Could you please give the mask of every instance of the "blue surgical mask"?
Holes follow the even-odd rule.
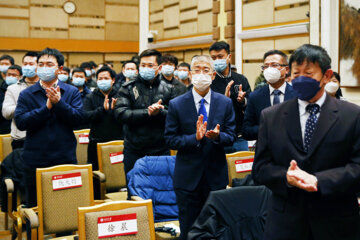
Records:
[[[174,76],[178,77],[178,70],[175,70],[174,72]]]
[[[178,71],[178,76],[180,80],[184,80],[188,78],[188,72],[186,71]]]
[[[307,101],[311,100],[318,92],[321,88],[320,86],[320,82],[312,78],[303,76],[300,76],[292,80],[292,86],[295,94],[298,98],[302,100]]]
[[[17,83],[18,79],[16,77],[10,76],[6,76],[6,77],[5,81],[8,86],[12,85],[13,84]]]
[[[85,78],[75,78],[75,76],[72,80],[72,83],[74,86],[81,87],[85,84]]]
[[[221,73],[226,69],[227,65],[226,59],[218,59],[214,61],[214,67],[216,71],[216,72]]]
[[[155,77],[155,69],[151,68],[144,67],[140,67],[139,72],[140,76],[145,80],[150,81],[154,79]]]
[[[22,70],[23,76],[30,78],[34,77],[35,75],[36,77],[36,67],[34,66],[22,66]]]
[[[98,88],[103,91],[106,92],[112,87],[111,82],[112,84],[112,80],[98,80],[97,83]]]
[[[37,70],[37,75],[39,76],[40,80],[47,82],[55,79],[56,78],[55,74],[56,68],[44,67],[38,67]]]
[[[58,76],[58,80],[60,80],[62,82],[66,82],[68,80],[68,76],[64,74],[59,74]]]
[[[10,66],[8,65],[0,65],[0,70],[2,73],[6,73],[8,69]]]
[[[136,70],[125,70],[124,72],[124,76],[127,78],[131,79],[131,80],[136,78],[137,74],[136,75]]]
[[[94,74],[96,73],[95,69],[91,69],[91,73]]]
[[[91,70],[85,70],[86,76],[86,77],[90,77],[91,75]]]
[[[174,68],[175,70],[174,66],[167,65],[163,65],[161,71],[165,76],[171,76],[174,72]]]

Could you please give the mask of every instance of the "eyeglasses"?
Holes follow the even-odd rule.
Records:
[[[193,69],[191,72],[194,74],[201,74],[202,73],[207,74],[211,74],[212,72],[212,70],[208,69],[202,69],[204,70],[200,69]]]
[[[261,69],[264,70],[268,68],[269,67],[271,67],[279,69],[280,67],[289,66],[286,64],[278,64],[274,63],[276,64],[265,65],[261,66]]]

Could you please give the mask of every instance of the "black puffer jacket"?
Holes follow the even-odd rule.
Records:
[[[173,86],[175,95],[178,96],[179,96],[187,92],[187,89],[185,85],[181,82],[173,77],[170,81],[166,79],[165,78],[163,75],[160,75],[161,80],[167,83],[168,84]]]
[[[114,112],[117,120],[124,123],[125,147],[134,150],[139,150],[148,154],[154,153],[168,149],[165,143],[164,137],[165,121],[167,112],[167,108],[170,100],[175,97],[175,94],[172,86],[160,80],[159,74],[151,85],[150,82],[142,79],[139,74],[136,80],[127,82],[123,84],[119,91],[119,97]],[[165,108],[161,110],[157,116],[149,116],[147,107],[161,99]]]

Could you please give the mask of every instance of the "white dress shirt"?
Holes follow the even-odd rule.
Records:
[[[203,97],[198,94],[195,90],[196,89],[192,88],[193,98],[194,96],[194,101],[196,108],[198,114],[200,106],[201,105],[200,102]],[[207,117],[209,117],[209,113],[211,97],[211,90],[209,90],[209,92],[205,95],[204,99],[205,99],[204,103],[207,114]]]
[[[282,85],[277,89],[280,90],[281,94],[279,96],[280,102],[281,104],[284,100],[285,91],[286,87],[286,82],[284,82],[283,85]],[[276,89],[274,88],[269,84],[270,98],[271,107],[273,104],[274,96],[273,91]]]
[[[310,113],[306,111],[306,108],[309,103],[309,102],[302,100],[298,99],[299,109],[300,122],[301,126],[302,138],[304,140],[305,129],[306,123],[307,120],[310,115]],[[326,97],[326,93],[324,92],[323,94],[315,103],[319,105],[321,110],[321,108],[325,101]],[[320,110],[317,114],[318,119],[319,118],[320,112]]]

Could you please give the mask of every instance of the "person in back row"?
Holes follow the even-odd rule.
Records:
[[[173,86],[176,96],[178,96],[184,94],[187,90],[185,85],[175,78],[174,77],[174,71],[177,66],[178,62],[178,58],[174,56],[169,54],[167,54],[161,57],[161,64],[160,68],[161,74],[160,76],[163,81],[172,86]]]
[[[191,68],[189,64],[185,62],[179,64],[177,69],[178,71],[178,78],[187,88],[187,90],[191,90],[193,86],[191,82],[190,73]]]
[[[12,56],[8,55],[2,55],[0,58],[0,86],[5,80],[5,78],[7,70],[10,66],[15,64],[14,58]]]

